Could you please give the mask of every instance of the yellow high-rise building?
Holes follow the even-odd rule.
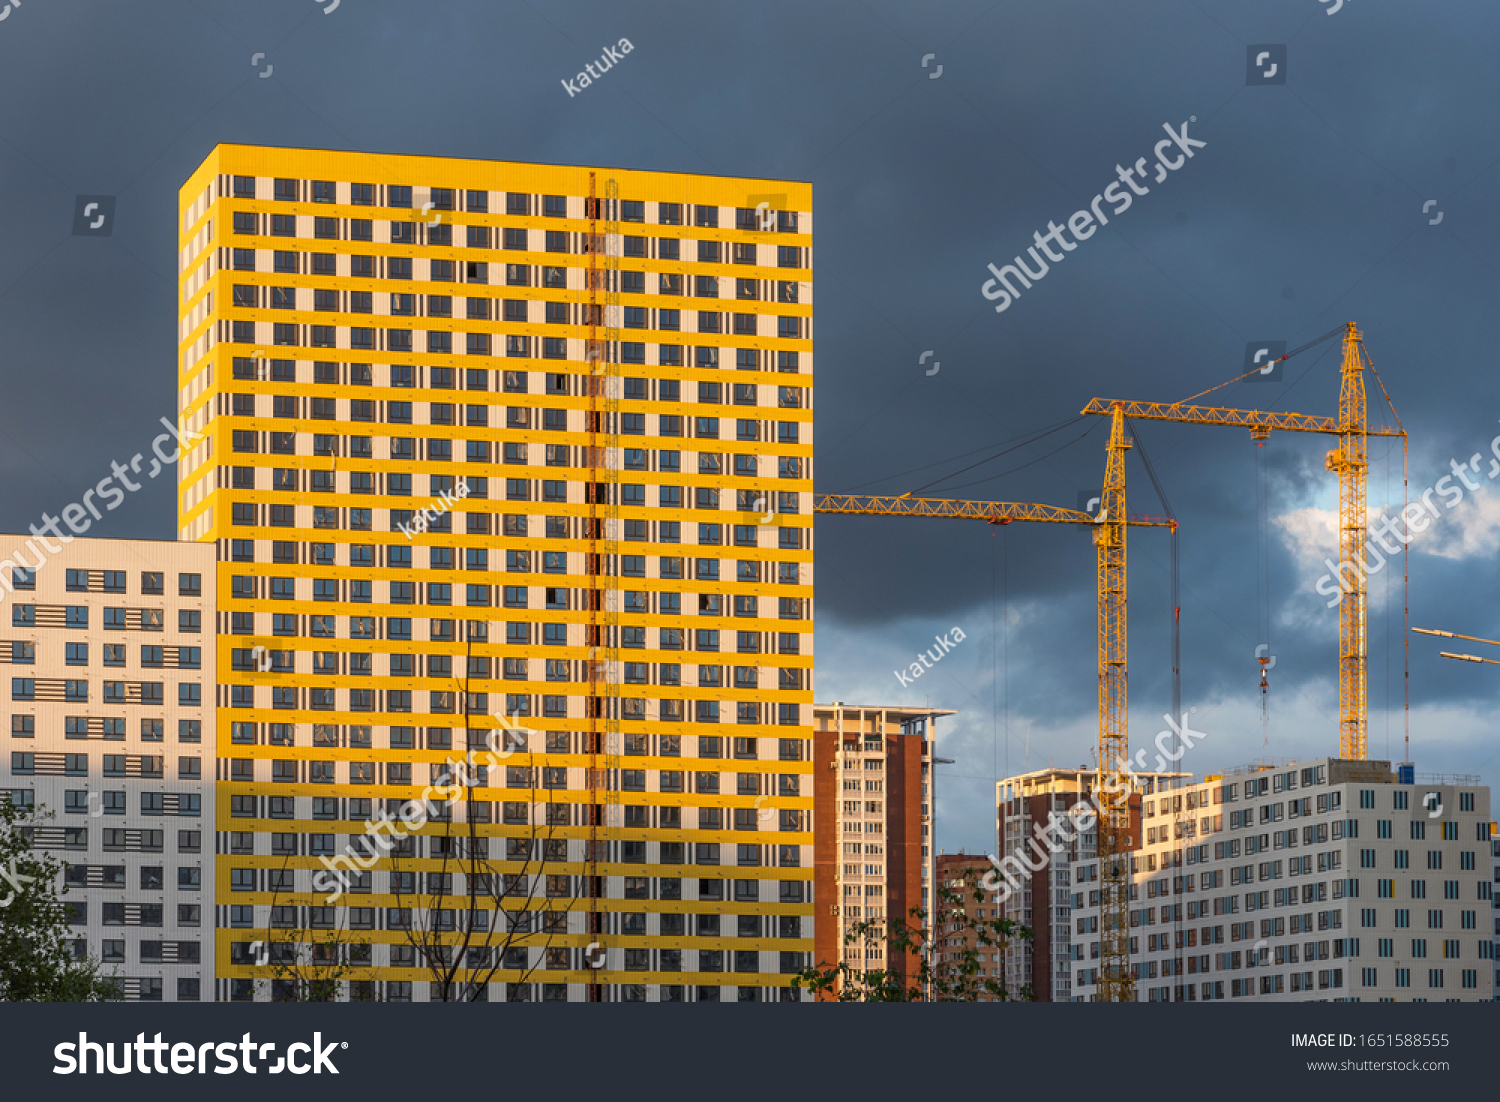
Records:
[[[224,145],[216,148],[181,190],[179,395],[182,424],[202,437],[179,465],[179,538],[215,542],[218,556],[217,998],[749,1001],[791,998],[789,973],[809,961],[812,942],[812,693],[811,186],[803,183],[561,166]]]

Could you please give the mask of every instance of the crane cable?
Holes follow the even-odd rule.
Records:
[[[1062,422],[1012,438],[1015,442],[992,455],[945,477],[950,478],[982,464],[1038,441],[1047,436],[1084,420],[1081,415]],[[992,444],[967,452],[863,483],[843,491],[850,494],[863,488],[931,469],[959,459],[990,450],[1000,445]]]
[[[1274,659],[1270,656],[1271,646],[1271,607],[1269,565],[1269,500],[1267,464],[1263,440],[1256,440],[1256,446],[1256,595],[1257,636],[1263,643],[1265,653],[1261,654],[1261,646],[1257,646],[1256,657],[1260,667],[1260,683],[1262,710],[1263,750],[1269,747],[1269,720],[1268,671]]]
[[[1410,733],[1410,647],[1409,610],[1410,606],[1409,541],[1402,540],[1403,580],[1403,698],[1404,726],[1404,763],[1409,764],[1411,760],[1409,747]],[[1400,432],[1403,450],[1403,517],[1410,502],[1409,471],[1409,440],[1400,417],[1368,352],[1361,340],[1359,351],[1375,379]]]
[[[1133,443],[1140,457],[1170,525],[1170,599],[1172,614],[1171,631],[1172,707],[1172,716],[1177,732],[1181,730],[1182,717],[1181,700],[1179,568],[1178,543],[1178,526],[1168,499],[1143,444],[1133,425],[1126,419]]]
[[[1258,373],[1271,364],[1284,361],[1332,338],[1343,334],[1347,331],[1344,326],[1340,327],[1270,361],[1267,365],[1257,366],[1237,377],[1182,400],[1181,404],[1191,402],[1208,394]]]
[[[1080,417],[1073,420],[1036,434],[1020,443],[912,490],[908,494],[920,493],[1011,452],[1030,445],[1053,433],[1076,424],[1084,419]],[[949,491],[983,483],[1014,473],[1047,459],[1089,435],[1102,421],[1094,420],[1084,432],[1049,452],[1020,465],[976,481],[947,487]]]

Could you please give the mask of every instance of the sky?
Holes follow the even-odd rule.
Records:
[[[1500,119],[1490,47],[1500,33],[1500,8],[1480,0],[1157,0],[1128,6],[1099,0],[754,4],[153,0],[128,4],[0,0],[0,528],[20,532],[145,447],[174,407],[177,188],[220,141],[808,180],[814,188],[815,489],[1077,505],[1101,484],[1107,424],[1077,413],[1093,396],[1174,402],[1235,379],[1258,347],[1295,348],[1354,320],[1408,438],[1372,442],[1369,505],[1396,509],[1475,456],[1473,483],[1412,545],[1371,580],[1369,756],[1401,761],[1407,732],[1418,772],[1500,776],[1492,720],[1500,672],[1438,658],[1440,649],[1497,652],[1405,633],[1403,623],[1495,638],[1500,487],[1488,474],[1500,422],[1495,356],[1500,255]],[[955,709],[940,725],[938,848],[992,851],[994,780],[1029,768],[1092,765],[1097,741],[1095,556],[1087,530],[1068,526],[827,515],[816,522],[817,699]],[[1336,482],[1323,465],[1330,438],[1277,432],[1259,449],[1242,429],[1142,422],[1126,469],[1132,511],[1163,513],[1140,455],[1146,453],[1179,524],[1183,707],[1200,738],[1179,767],[1198,773],[1338,752],[1337,615],[1315,588],[1335,553]],[[1130,532],[1130,724],[1136,746],[1155,736],[1171,703],[1169,539],[1161,530]],[[991,272],[1082,211],[1143,156],[1146,192],[1096,226],[999,313],[983,290]],[[1279,378],[1230,383],[1208,399],[1231,406],[1335,414],[1341,353],[1335,339],[1282,363]],[[104,537],[173,538],[175,498],[165,479],[150,483],[94,530]],[[623,37],[634,49],[598,81],[571,97],[563,84]],[[895,674],[956,627],[964,638],[908,686]],[[1274,657],[1264,721],[1256,647]],[[1371,422],[1394,420],[1371,378]],[[1181,163],[1163,128],[1199,143]],[[76,232],[106,213],[108,235]]]

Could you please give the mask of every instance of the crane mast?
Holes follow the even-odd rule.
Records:
[[[1125,432],[1123,412],[1118,404],[1113,408],[1100,516],[1093,533],[1098,555],[1098,669],[1099,717],[1097,823],[1101,897],[1098,999],[1102,1002],[1134,1002],[1134,981],[1130,966],[1129,937],[1129,852],[1131,848],[1130,781],[1128,770],[1128,704],[1127,661],[1125,452],[1132,445]]]
[[[1361,337],[1354,323],[1350,321],[1345,339],[1338,417],[1338,447],[1328,452],[1325,465],[1339,477],[1339,562],[1353,564],[1346,592],[1339,604],[1340,638],[1339,663],[1340,703],[1340,753],[1346,759],[1364,760],[1367,756],[1367,596],[1364,569],[1368,459],[1366,434],[1367,406],[1360,353]]]

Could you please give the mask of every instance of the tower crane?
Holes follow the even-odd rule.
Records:
[[[1117,402],[1112,409],[1105,478],[1098,516],[1047,505],[917,498],[816,495],[814,513],[939,517],[981,519],[996,525],[1019,521],[1091,525],[1098,558],[1098,695],[1099,709],[1098,854],[1100,859],[1101,935],[1098,1001],[1134,1002],[1134,981],[1130,970],[1129,925],[1130,776],[1128,767],[1127,680],[1126,526],[1177,527],[1170,517],[1127,514],[1123,460],[1131,443],[1126,434],[1123,405]]]
[[[1081,413],[1111,416],[1117,425],[1121,413],[1133,419],[1248,427],[1253,440],[1263,441],[1273,429],[1334,435],[1338,445],[1327,453],[1326,468],[1339,476],[1339,564],[1351,564],[1350,577],[1339,579],[1343,590],[1339,613],[1340,753],[1345,759],[1364,760],[1367,756],[1367,637],[1363,534],[1366,528],[1367,438],[1371,436],[1406,437],[1403,426],[1368,425],[1362,336],[1353,321],[1342,328],[1344,345],[1338,415],[1330,418],[1298,413],[1128,401],[1094,398]],[[1278,358],[1283,360],[1341,332],[1335,331]],[[1101,578],[1104,562],[1101,550]]]

